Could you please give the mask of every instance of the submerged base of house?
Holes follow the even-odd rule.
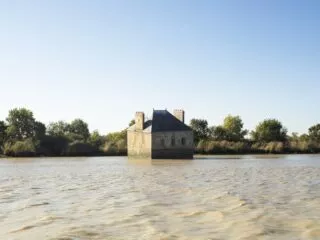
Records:
[[[160,149],[158,150],[153,150],[152,153],[148,153],[144,152],[145,153],[140,152],[138,153],[134,153],[132,152],[128,153],[128,157],[130,158],[134,158],[139,159],[139,158],[144,159],[193,159],[193,155],[194,155],[193,149]]]
[[[171,150],[154,150],[152,153],[152,159],[193,159],[193,152],[192,150],[188,150],[184,149],[181,151],[175,149],[173,150],[169,149]]]

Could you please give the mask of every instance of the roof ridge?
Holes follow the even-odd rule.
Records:
[[[166,109],[164,110],[153,110],[153,113],[152,132],[171,131],[192,131],[192,129],[183,122],[182,122]]]

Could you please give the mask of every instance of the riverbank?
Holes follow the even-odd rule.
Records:
[[[279,141],[265,142],[243,141],[237,141],[239,142],[231,141],[219,141],[203,140],[198,142],[195,149],[195,153],[206,154],[300,154],[309,154],[320,153],[320,143],[313,141]]]

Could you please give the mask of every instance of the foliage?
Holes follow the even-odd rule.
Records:
[[[197,153],[208,154],[239,154],[250,153],[251,151],[250,145],[248,142],[244,142],[226,141],[225,140],[221,141],[217,141],[207,140],[208,141],[200,140],[196,147],[196,151]]]
[[[20,157],[29,156],[81,156],[104,155],[126,155],[127,151],[127,131],[123,130],[118,132],[113,132],[106,135],[101,135],[98,131],[94,131],[90,134],[88,124],[81,119],[75,119],[70,123],[62,121],[54,122],[50,123],[47,127],[42,123],[36,120],[30,110],[23,108],[16,108],[10,111],[5,122],[0,120],[0,152],[8,156]],[[208,154],[236,154],[259,153],[320,153],[320,123],[309,128],[308,134],[304,134],[292,133],[289,137],[285,127],[277,119],[268,119],[258,124],[254,131],[251,134],[251,140],[245,138],[248,131],[243,129],[243,124],[242,119],[238,116],[228,115],[224,120],[222,125],[214,126],[209,127],[207,120],[201,119],[191,119],[190,125],[194,132],[195,150],[197,153]],[[129,124],[131,127],[134,123],[133,119]]]
[[[7,130],[6,130],[8,138],[11,142],[17,141],[21,141],[28,138],[34,138],[36,135],[36,122],[31,111],[24,108],[16,108],[9,111],[9,114],[7,118],[8,126]]]
[[[266,154],[271,154],[288,153],[320,153],[320,143],[314,142],[307,142],[297,141],[281,142],[274,141],[272,142],[263,142],[241,141],[236,142],[232,141],[226,141],[200,140],[195,149],[196,153],[205,154],[259,154],[257,153]]]
[[[115,143],[121,140],[125,140],[126,142],[127,134],[126,130],[122,130],[124,131],[110,133],[106,135],[106,138],[107,142]]]
[[[88,139],[90,135],[88,127],[88,124],[81,119],[74,119],[69,126],[69,130],[70,138],[74,141],[81,141],[86,142]]]
[[[224,130],[225,129],[227,137],[227,140],[232,141],[238,141],[243,140],[245,136],[248,132],[247,130],[243,130],[243,124],[242,120],[239,116],[235,116],[229,115],[224,119],[223,126]]]
[[[286,128],[283,127],[282,123],[275,119],[268,119],[258,124],[258,125],[255,130],[251,133],[252,137],[253,140],[257,142],[273,142],[273,141],[277,142],[281,142],[286,141],[287,137],[287,132]]]
[[[288,145],[288,149],[289,149],[291,153],[305,153],[309,152],[309,143],[308,141],[304,141],[299,139],[300,140],[289,141]]]
[[[106,137],[100,135],[98,131],[96,130],[92,132],[89,138],[88,142],[93,146],[98,149],[100,149],[106,141]]]
[[[305,134],[303,134],[299,137],[299,141],[303,141],[306,142],[310,140],[310,139],[309,135]]]
[[[100,151],[99,150],[90,144],[78,141],[76,141],[68,145],[67,155],[72,156],[87,156],[98,155],[96,154]]]
[[[228,138],[228,133],[226,129],[222,126],[213,126],[209,128],[209,136],[210,140],[216,141],[220,141],[227,140]]]
[[[244,140],[244,138],[248,131],[243,129],[243,124],[242,120],[239,116],[235,116],[229,115],[224,119],[223,125],[213,126],[209,128],[209,139],[215,141],[235,141],[235,142]]]
[[[76,141],[80,141],[87,142],[87,141],[90,136],[90,134],[87,123],[80,119],[74,119],[70,124],[66,122],[63,121],[53,122],[48,125],[47,134],[52,136],[56,136],[68,138],[70,142]]]
[[[122,130],[124,131],[110,133],[106,135],[106,141],[104,145],[103,150],[107,155],[125,155],[127,151],[127,132],[126,130]]]
[[[312,141],[320,142],[320,124],[317,124],[309,128],[309,136]]]
[[[21,141],[17,141],[11,145],[12,144],[8,143],[5,144],[4,153],[9,156],[20,157],[35,156],[36,154],[36,148],[31,138]]]
[[[6,132],[7,126],[5,122],[4,121],[0,121],[0,153],[2,153],[2,148],[6,140],[7,136]]]
[[[41,139],[45,136],[46,130],[46,126],[42,123],[38,121],[35,121],[34,125],[35,137],[37,139]]]
[[[127,153],[127,148],[126,141],[123,139],[122,139],[115,142],[106,142],[103,148],[103,152],[107,155],[126,155]]]
[[[63,121],[59,121],[57,122],[52,122],[48,125],[47,130],[47,134],[51,136],[55,136],[66,137],[69,133],[69,124]]]
[[[66,137],[62,136],[55,136],[47,135],[43,137],[37,147],[37,151],[40,155],[51,156],[61,156],[66,155],[68,147],[68,140]]]
[[[299,141],[299,134],[295,132],[293,132],[290,137],[289,135],[288,138],[290,141]]]
[[[106,142],[104,146],[103,147],[103,152],[107,155],[117,155],[118,150],[115,144],[114,143]]]
[[[190,124],[190,126],[193,130],[194,135],[194,139],[195,143],[197,143],[201,140],[205,140],[208,139],[210,130],[209,132],[208,124],[207,120],[201,119],[191,119]]]

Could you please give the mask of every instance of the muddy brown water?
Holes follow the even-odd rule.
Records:
[[[56,158],[0,159],[0,239],[64,240],[127,239],[279,239],[320,239],[320,155],[284,155],[280,156],[215,156],[197,157],[193,160],[130,160],[125,157]]]

